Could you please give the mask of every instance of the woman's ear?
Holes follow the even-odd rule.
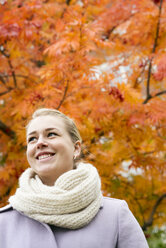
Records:
[[[74,157],[77,158],[80,156],[81,152],[81,142],[79,140],[75,142],[74,149]]]

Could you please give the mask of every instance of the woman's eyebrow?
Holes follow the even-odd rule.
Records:
[[[28,136],[36,133],[36,131],[34,131],[32,132],[27,134]]]
[[[44,130],[46,131],[55,130],[59,131],[61,130],[57,130],[59,129],[52,127],[54,128],[48,128]],[[36,131],[32,131],[32,132],[28,134],[29,135],[27,136],[32,135],[34,134],[38,132]]]
[[[59,132],[60,132],[60,130],[54,127],[52,128],[48,128],[44,130],[47,131],[55,130]]]
[[[55,130],[59,131],[57,128],[53,127],[54,128],[49,128],[45,129],[46,131]]]

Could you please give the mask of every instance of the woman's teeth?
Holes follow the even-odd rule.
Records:
[[[38,158],[38,160],[44,159],[48,157],[53,156],[53,154],[47,154],[43,155],[40,155]]]

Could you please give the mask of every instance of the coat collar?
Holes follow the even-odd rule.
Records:
[[[0,213],[2,213],[13,209],[11,205],[12,204],[9,204],[1,208],[0,209]]]
[[[101,204],[99,209],[102,209],[104,206],[104,198],[102,196]]]

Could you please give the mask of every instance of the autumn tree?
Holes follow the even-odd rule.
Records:
[[[5,205],[9,196],[13,194],[17,186],[18,177],[28,167],[25,154],[26,148],[24,128],[30,116],[35,109],[41,107],[52,107],[60,110],[74,119],[79,127],[83,140],[83,151],[84,159],[92,163],[97,167],[102,178],[102,184],[104,195],[125,199],[144,229],[153,224],[162,225],[166,218],[165,202],[166,194],[165,180],[166,176],[165,166],[166,128],[166,53],[165,49],[166,35],[166,1],[138,0],[100,0],[56,1],[20,0],[10,1],[0,0],[0,129],[0,166],[0,192],[1,206]]]

